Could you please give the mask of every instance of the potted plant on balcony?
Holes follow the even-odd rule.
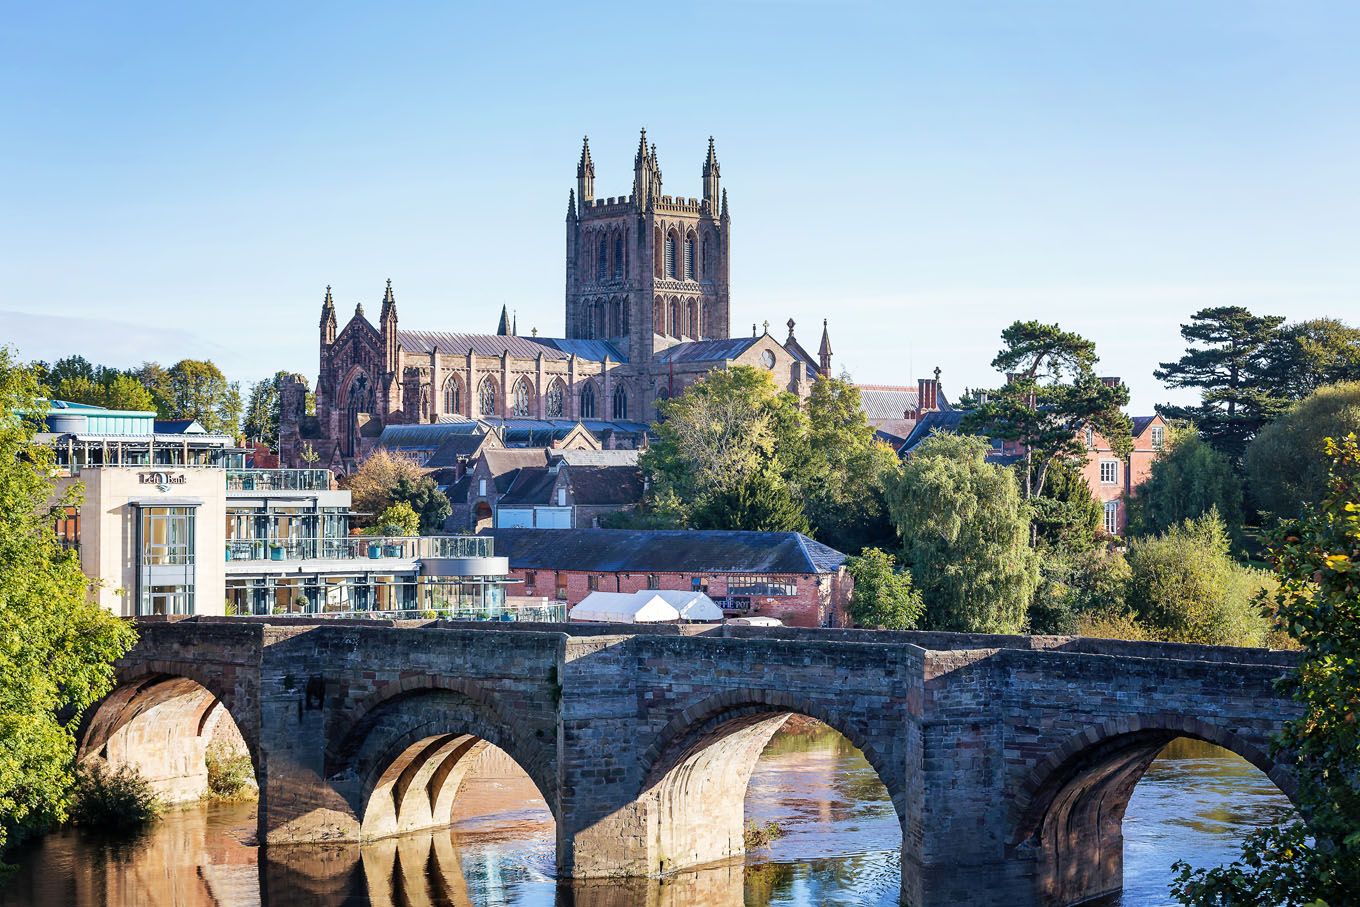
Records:
[[[382,555],[386,557],[401,557],[402,551],[401,538],[419,535],[420,523],[419,517],[409,503],[401,502],[390,506],[380,513],[370,531],[374,534],[384,537],[382,545]],[[372,545],[370,545],[370,556],[372,556]]]
[[[284,559],[284,547],[279,541],[272,541],[269,543],[270,559],[276,561],[280,561]]]
[[[308,596],[299,593],[293,600],[294,611],[297,613],[309,613],[311,604]]]

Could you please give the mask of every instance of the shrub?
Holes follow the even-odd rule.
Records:
[[[253,797],[253,767],[249,754],[222,742],[215,742],[206,749],[205,758],[209,796],[215,799],[240,799]]]
[[[1156,537],[1135,542],[1127,555],[1132,572],[1128,600],[1139,621],[1156,637],[1172,641],[1224,645],[1260,646],[1264,643],[1268,626],[1256,600],[1259,594],[1273,588],[1273,581],[1266,572],[1243,567],[1231,559],[1228,532],[1215,510],[1197,519],[1188,520]]]
[[[147,781],[134,766],[125,765],[112,772],[102,762],[94,762],[77,769],[71,818],[76,824],[89,829],[119,833],[127,833],[143,829],[153,823],[161,814],[163,807]]]
[[[1169,529],[1185,520],[1199,517],[1215,509],[1233,531],[1242,524],[1242,484],[1228,458],[1214,449],[1192,429],[1176,429],[1171,433],[1168,446],[1154,459],[1149,476],[1130,503],[1130,528],[1133,535],[1152,535]]]
[[[910,573],[896,568],[896,561],[892,555],[875,548],[867,548],[859,556],[849,558],[846,563],[847,571],[854,582],[849,608],[850,615],[857,627],[904,630],[913,628],[923,612],[922,596],[912,588]]]

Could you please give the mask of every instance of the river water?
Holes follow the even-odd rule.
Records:
[[[748,820],[779,823],[784,835],[747,856],[746,864],[681,874],[663,882],[559,887],[554,878],[553,819],[526,776],[471,779],[460,795],[453,829],[359,846],[277,849],[265,858],[254,842],[255,811],[253,803],[197,805],[171,812],[139,841],[114,845],[71,829],[52,834],[16,855],[22,868],[0,891],[0,905],[43,907],[255,907],[371,905],[382,907],[813,907],[889,907],[897,904],[900,876],[900,835],[894,811],[875,773],[848,741],[826,728],[803,726],[780,732],[765,751],[752,778],[745,804]],[[1109,904],[1128,907],[1169,904],[1170,864],[1179,858],[1207,866],[1232,858],[1239,833],[1287,813],[1289,804],[1264,775],[1230,753],[1193,741],[1176,741],[1156,760],[1136,789],[1125,818],[1125,892]]]

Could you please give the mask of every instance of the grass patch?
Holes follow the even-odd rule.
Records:
[[[145,829],[156,821],[163,811],[163,805],[147,781],[135,767],[126,764],[113,772],[100,761],[79,767],[77,771],[71,819],[75,824],[88,829],[123,834]]]

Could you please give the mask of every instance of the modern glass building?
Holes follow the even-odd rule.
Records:
[[[83,503],[69,510],[56,528],[67,545],[79,550],[83,569],[95,582],[92,593],[104,607],[120,615],[295,615],[516,620],[560,620],[562,606],[518,601],[509,594],[508,562],[494,555],[492,539],[471,536],[383,537],[354,534],[350,492],[333,487],[328,469],[248,469],[249,453],[228,437],[210,434],[193,422],[157,422],[152,413],[124,412],[52,401],[39,440],[54,448],[65,482],[84,485]]]

